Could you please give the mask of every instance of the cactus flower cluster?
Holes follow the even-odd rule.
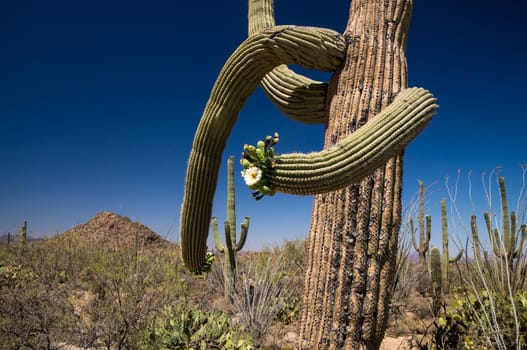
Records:
[[[268,183],[266,175],[275,168],[276,164],[274,157],[275,157],[274,145],[278,144],[279,138],[278,133],[274,133],[274,136],[267,136],[264,141],[258,141],[256,147],[251,145],[245,145],[243,154],[240,162],[243,167],[241,174],[245,182],[249,188],[256,191],[252,194],[255,199],[259,200],[265,195],[273,196],[276,192],[274,188]]]

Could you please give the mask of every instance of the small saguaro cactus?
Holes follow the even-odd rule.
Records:
[[[449,276],[449,264],[453,264],[459,261],[463,254],[464,250],[460,249],[457,255],[453,258],[449,258],[449,240],[448,225],[446,203],[446,199],[442,199],[440,203],[441,203],[442,232],[442,244],[443,252],[442,263],[441,276],[442,286],[442,290],[444,294],[449,294],[450,289]]]
[[[19,236],[19,241],[21,246],[25,246],[27,242],[27,223],[28,222],[24,221],[23,225],[19,230],[18,232]]]
[[[432,288],[432,308],[434,316],[438,315],[441,307],[442,293],[442,285],[441,281],[442,277],[441,258],[439,248],[433,246],[430,253],[430,265],[431,269],[430,273],[430,277]]]
[[[427,256],[429,252],[429,246],[431,235],[431,215],[424,215],[424,197],[425,189],[422,181],[419,181],[419,212],[418,216],[419,232],[419,243],[417,243],[415,230],[413,220],[414,219],[410,218],[410,227],[412,238],[412,243],[415,250],[417,251],[419,259],[419,263],[423,270],[429,270],[428,265],[428,260]]]
[[[220,236],[216,217],[212,217],[212,227],[216,248],[219,252],[224,254],[224,265],[223,269],[224,283],[224,290],[225,298],[229,300],[232,298],[232,291],[235,285],[236,273],[236,253],[242,249],[246,241],[249,224],[249,217],[246,217],[241,225],[240,237],[237,241],[236,228],[235,205],[234,170],[234,156],[228,157],[227,168],[227,218],[224,223],[225,233],[225,244],[222,243]]]
[[[489,251],[483,250],[483,259],[481,256],[482,247],[480,241],[476,219],[474,215],[471,218],[471,225],[474,253],[476,264],[486,272],[496,288],[500,288],[506,292],[510,286],[513,293],[520,289],[525,283],[527,271],[527,265],[521,263],[519,258],[524,253],[524,245],[527,235],[527,225],[523,224],[519,227],[517,218],[515,212],[509,212],[504,177],[498,178],[500,194],[502,218],[501,229],[494,226],[490,213],[486,210],[483,214],[485,223],[493,254],[499,261],[498,265],[489,255]],[[504,278],[503,269],[508,269],[508,278]]]
[[[484,213],[485,220],[489,236],[491,241],[494,254],[502,259],[506,259],[510,266],[513,264],[513,259],[517,258],[523,251],[523,248],[527,232],[526,225],[523,225],[519,228],[520,236],[518,236],[518,224],[515,212],[514,211],[509,214],[505,182],[504,177],[498,179],[501,198],[502,214],[502,224],[503,232],[501,236],[499,230],[493,226],[488,212]]]

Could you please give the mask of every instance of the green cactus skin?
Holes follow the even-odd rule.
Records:
[[[442,267],[441,272],[442,290],[444,294],[449,294],[450,290],[449,277],[449,264],[452,264],[458,262],[462,256],[465,250],[460,249],[457,255],[453,258],[449,258],[449,240],[448,225],[446,203],[446,199],[443,199],[440,201],[441,205],[442,231],[442,246],[443,250]]]
[[[212,203],[223,151],[228,137],[246,100],[257,87],[260,81],[267,73],[280,64],[300,64],[306,67],[326,71],[332,71],[338,68],[345,54],[346,41],[339,33],[330,30],[308,27],[278,26],[263,30],[245,40],[227,61],[215,83],[196,132],[187,168],[185,191],[181,214],[180,231],[183,258],[186,265],[191,271],[198,271],[203,263],[206,252],[206,240],[211,219]]]
[[[430,261],[427,257],[429,250],[429,244],[431,236],[431,218],[428,214],[425,218],[424,209],[424,194],[425,190],[423,182],[419,180],[419,212],[418,216],[419,230],[419,245],[416,239],[416,235],[412,218],[410,218],[410,227],[412,238],[412,243],[414,248],[417,252],[419,257],[419,261],[421,266],[427,266],[427,270],[430,271],[427,261]]]
[[[242,249],[246,241],[249,225],[249,217],[246,217],[241,225],[240,238],[237,242],[236,231],[235,202],[234,173],[234,156],[228,157],[227,168],[227,219],[224,224],[225,230],[225,244],[222,244],[220,236],[216,217],[212,217],[212,226],[215,244],[218,251],[224,254],[224,266],[223,270],[224,278],[224,290],[225,298],[230,300],[232,295],[232,291],[235,286],[236,272],[236,253]]]
[[[514,211],[509,214],[506,190],[505,179],[501,176],[498,180],[500,193],[502,216],[502,231],[494,227],[489,212],[483,212],[485,224],[494,255],[502,261],[501,267],[508,267],[509,271],[509,276],[514,280],[506,282],[514,291],[523,286],[527,270],[517,263],[521,254],[524,254],[524,245],[527,235],[527,225],[521,225],[518,230],[518,221]],[[474,214],[471,218],[471,227],[475,262],[481,269],[486,268],[492,272],[490,267],[491,263],[488,251],[483,251],[483,259],[477,224]],[[501,283],[499,280],[500,276],[493,276],[491,272],[490,278],[496,280],[495,286]]]
[[[265,29],[249,37],[228,59],[213,88],[196,133],[188,164],[180,228],[183,260],[191,271],[198,271],[203,264],[206,251],[206,241],[211,218],[212,204],[222,155],[226,142],[244,102],[256,88],[260,80],[277,65],[297,63],[305,67],[328,71],[332,71],[338,68],[345,54],[346,43],[344,38],[336,32],[326,29],[306,27],[279,26]],[[404,148],[429,122],[436,107],[434,98],[426,90],[414,88],[400,93],[390,106],[376,117],[330,150],[307,155],[296,154],[278,157],[276,169],[269,177],[278,192],[308,194],[321,193],[344,187],[368,175],[390,158],[400,153]]]
[[[317,123],[324,123],[326,119],[325,111],[327,90],[328,83],[313,80],[296,73],[290,69],[285,65],[280,65],[267,74],[261,81],[261,85],[268,97],[278,109],[287,116],[299,122],[312,124]],[[274,11],[273,0],[249,0],[249,25],[248,32],[249,36],[253,35],[263,29],[275,26]]]
[[[471,227],[472,239],[472,248],[474,253],[474,257],[476,265],[481,267],[482,265],[481,254],[481,244],[479,239],[479,235],[476,215],[471,215],[470,223]]]
[[[433,246],[430,253],[431,278],[432,288],[432,300],[433,298],[432,307],[434,316],[437,316],[439,314],[441,306],[442,289],[441,276],[442,278],[441,265],[441,258],[439,248]]]
[[[497,256],[508,261],[509,265],[512,265],[513,259],[517,258],[522,252],[527,233],[527,228],[525,224],[520,227],[520,237],[518,237],[516,216],[514,211],[509,214],[505,181],[503,177],[498,178],[501,199],[502,219],[503,231],[501,235],[497,228],[493,228],[489,212],[484,212],[484,217],[487,230],[492,246],[493,253]]]
[[[272,188],[278,192],[301,195],[321,194],[343,188],[359,181],[384,164],[388,159],[401,152],[408,144],[427,125],[436,106],[434,97],[426,90],[418,88],[410,88],[400,93],[390,105],[365,125],[336,145],[323,151],[307,154],[294,153],[282,155],[275,157],[276,165],[273,171],[264,174]]]

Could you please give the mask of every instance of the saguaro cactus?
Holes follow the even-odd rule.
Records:
[[[449,241],[448,224],[446,203],[446,199],[442,199],[440,203],[441,203],[442,234],[442,243],[443,253],[441,274],[442,288],[443,293],[448,294],[450,290],[449,275],[449,264],[453,264],[460,260],[463,254],[464,250],[460,249],[457,255],[453,258],[449,258]]]
[[[316,194],[309,243],[300,346],[311,348],[357,349],[363,346],[373,350],[380,346],[386,325],[393,280],[401,211],[400,199],[403,149],[429,122],[436,107],[434,97],[424,89],[407,89],[405,47],[411,9],[411,0],[360,0],[352,2],[348,26],[344,35],[328,29],[292,26],[275,26],[272,17],[272,1],[249,1],[250,20],[263,15],[266,19],[249,26],[255,30],[228,59],[213,88],[195,136],[188,164],[184,198],[181,215],[181,243],[184,262],[192,270],[199,270],[204,261],[212,204],[222,153],[237,116],[245,101],[263,79],[271,99],[289,116],[306,113],[306,121],[320,121],[320,114],[309,112],[309,102],[302,98],[307,89],[301,87],[300,78],[284,68],[279,65],[296,63],[308,68],[336,72],[328,86],[320,85],[321,97],[311,102],[319,107],[323,101],[326,129],[324,150],[311,154],[288,154],[276,156],[271,166],[260,169],[262,178],[271,191],[298,194]]]
[[[419,243],[417,243],[416,237],[416,233],[414,227],[413,220],[414,219],[410,218],[410,227],[413,247],[417,251],[420,265],[427,270],[427,255],[429,251],[429,244],[431,236],[431,215],[424,215],[424,197],[425,189],[422,181],[419,181],[419,212],[418,216],[419,232]]]
[[[493,287],[507,294],[510,288],[514,294],[524,285],[527,273],[527,266],[518,258],[521,254],[525,254],[524,249],[524,244],[527,237],[527,225],[524,224],[519,227],[515,212],[509,213],[506,190],[505,179],[501,176],[498,180],[500,193],[502,218],[501,228],[495,227],[489,212],[484,212],[483,215],[493,254],[496,258],[500,259],[499,264],[490,257],[488,251],[483,250],[483,258],[481,255],[481,245],[475,216],[471,216],[471,226],[475,260],[479,267],[482,268],[487,275]],[[503,273],[504,269],[508,270],[507,274]]]
[[[234,157],[230,156],[228,160],[227,165],[227,218],[224,223],[225,233],[225,244],[222,243],[220,236],[216,217],[212,217],[212,226],[216,248],[219,252],[224,254],[224,265],[223,269],[224,283],[224,293],[226,299],[231,299],[236,276],[236,253],[242,249],[246,241],[249,224],[249,217],[246,217],[241,225],[240,237],[237,241],[236,228],[235,205],[234,170]]]
[[[432,247],[430,255],[430,263],[431,269],[430,273],[432,286],[432,308],[434,316],[438,315],[441,307],[442,295],[442,267],[440,251],[438,247]]]
[[[19,230],[18,232],[19,236],[19,243],[21,246],[25,246],[27,242],[27,223],[28,222],[24,221],[23,225]]]

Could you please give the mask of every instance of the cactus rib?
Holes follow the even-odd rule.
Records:
[[[302,75],[296,73],[285,65],[280,65],[267,74],[261,81],[261,85],[266,94],[273,103],[282,113],[295,120],[304,123],[324,123],[326,119],[325,114],[327,83],[313,80]],[[275,26],[273,0],[249,0],[249,36],[253,35],[263,29]]]
[[[326,71],[332,71],[338,68],[345,54],[346,43],[342,35],[332,30],[310,27],[279,26],[263,30],[245,40],[227,61],[215,83],[196,132],[187,168],[184,198],[181,215],[180,232],[183,258],[188,268],[193,271],[198,271],[203,264],[206,251],[206,240],[211,217],[212,205],[222,154],[228,137],[236,121],[237,116],[245,101],[256,88],[262,78],[275,67],[281,64],[300,64],[306,67]]]

